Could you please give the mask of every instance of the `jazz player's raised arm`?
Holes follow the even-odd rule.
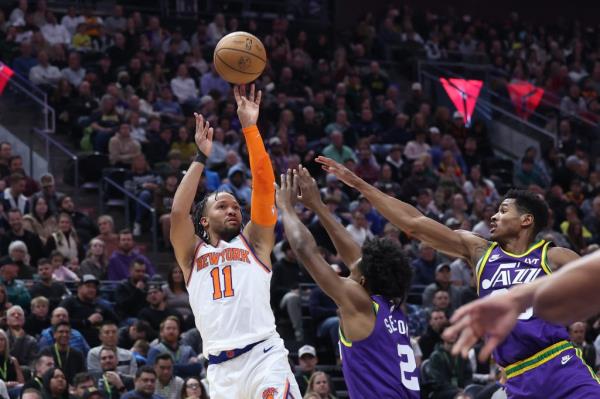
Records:
[[[323,258],[311,233],[298,217],[295,210],[294,205],[298,198],[298,176],[293,176],[289,169],[287,174],[281,176],[281,186],[276,188],[277,205],[281,213],[286,236],[291,248],[313,278],[325,293],[339,306],[343,319],[350,319],[343,316],[358,313],[373,313],[368,311],[371,306],[371,299],[361,285],[350,279],[340,277]]]
[[[191,264],[197,244],[200,240],[195,234],[195,228],[190,213],[204,167],[204,164],[212,149],[213,129],[204,119],[202,115],[195,114],[196,125],[195,141],[199,151],[197,158],[191,164],[181,182],[175,194],[171,212],[171,220],[170,239],[173,246],[177,261],[184,274],[186,281],[190,274]]]
[[[262,91],[255,92],[255,86],[251,85],[249,95],[246,97],[246,89],[243,85],[234,87],[234,94],[237,104],[237,113],[242,127],[248,150],[252,180],[251,211],[251,220],[244,230],[244,234],[249,240],[261,261],[270,267],[270,255],[275,242],[274,228],[277,221],[277,217],[275,205],[275,192],[274,185],[275,179],[270,158],[266,150],[261,136],[256,124],[258,119]]]
[[[488,241],[468,231],[458,230],[454,231],[442,224],[425,216],[418,210],[411,205],[387,195],[366,182],[344,166],[328,158],[321,156],[315,159],[326,171],[335,175],[339,180],[361,192],[384,217],[404,232],[424,243],[446,254],[465,259],[473,267],[489,245]]]
[[[342,259],[348,268],[353,268],[361,256],[361,249],[341,223],[337,220],[323,202],[316,182],[305,167],[300,166],[297,173],[298,179],[298,185],[300,192],[298,199],[308,208],[314,212],[319,218],[319,220],[326,230],[335,247],[338,254]]]

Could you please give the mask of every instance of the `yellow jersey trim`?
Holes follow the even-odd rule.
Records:
[[[352,347],[352,341],[346,338],[342,330],[341,324],[339,327],[339,335],[340,341],[344,346],[348,347]],[[379,309],[379,305],[377,302],[373,301],[372,300],[372,304],[375,315],[377,315]]]
[[[587,364],[583,358],[582,352],[580,348],[575,348],[576,355],[588,370],[595,381],[600,384],[600,377],[598,377],[591,367]]]
[[[544,272],[548,275],[552,274],[552,270],[547,263],[547,254],[549,246],[552,242],[546,242],[542,250],[541,259],[541,266]]]
[[[504,250],[499,245],[500,250],[509,256],[517,258],[526,256],[527,255],[544,244],[547,241],[543,240],[542,240],[537,243],[533,244],[527,251],[522,254],[513,254],[509,252]]]
[[[477,272],[477,293],[479,297],[479,294],[480,280],[485,266],[490,255],[493,250],[497,245],[497,242],[492,242],[492,243],[488,248],[486,252],[479,262]]]
[[[569,341],[563,340],[555,344],[548,347],[525,359],[506,366],[505,371],[508,379],[515,377],[522,374],[543,364],[556,357],[561,353],[569,349],[573,349],[573,346]]]

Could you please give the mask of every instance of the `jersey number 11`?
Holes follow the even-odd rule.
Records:
[[[232,285],[232,276],[231,265],[223,267],[222,271],[223,277],[223,283],[224,289],[220,288],[222,287],[220,275],[220,268],[218,267],[213,268],[210,272],[212,278],[213,286],[213,300],[217,300],[225,297],[225,298],[234,296],[234,291]]]

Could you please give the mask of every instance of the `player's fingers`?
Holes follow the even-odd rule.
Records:
[[[250,86],[249,96],[248,97],[249,101],[254,102],[255,96],[255,86],[256,85],[252,84]]]
[[[288,169],[287,172],[286,179],[287,179],[286,183],[287,185],[287,189],[291,189],[293,185],[292,180],[292,173],[291,169]]]
[[[245,84],[241,85],[240,86],[240,90],[241,98],[243,99],[247,98],[246,95],[246,88]]]
[[[260,105],[261,100],[262,96],[262,91],[260,90],[258,90],[255,101],[255,104]]]
[[[212,142],[213,140],[213,136],[214,130],[211,126],[208,131],[208,140]]]
[[[234,96],[237,104],[239,105],[241,100],[239,89],[239,86],[235,85],[233,90],[234,92]]]
[[[285,178],[285,174],[282,173],[280,176],[280,186],[282,190],[285,189],[285,183],[286,185]]]
[[[479,357],[480,361],[484,361],[488,359],[494,350],[500,342],[500,339],[496,336],[490,336],[486,341],[479,354]]]
[[[298,183],[299,177],[296,169],[294,169],[292,173],[293,174],[292,187],[293,193],[296,194],[298,193],[298,189],[299,181]]]
[[[470,314],[472,308],[472,304],[469,304],[462,306],[458,309],[455,311],[450,320],[451,323],[454,323],[461,319],[467,315]]]

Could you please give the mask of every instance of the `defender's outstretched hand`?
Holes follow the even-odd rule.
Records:
[[[279,209],[283,212],[294,212],[294,206],[297,200],[298,192],[297,171],[288,169],[286,174],[281,174],[280,179],[280,187],[274,182],[276,193],[276,203]]]
[[[475,345],[480,338],[486,338],[486,342],[479,355],[481,361],[486,360],[497,346],[504,341],[515,325],[519,314],[523,311],[519,303],[513,299],[512,294],[509,292],[480,299],[459,308],[454,314],[450,320],[453,324],[444,331],[443,336],[448,339],[457,339],[452,349],[453,355],[460,354],[466,358],[470,349]]]
[[[322,169],[329,173],[333,173],[336,177],[347,185],[353,188],[357,188],[360,183],[364,181],[353,172],[351,171],[343,165],[329,158],[323,156],[319,156],[314,160],[318,163],[322,165]]]
[[[313,211],[320,205],[322,204],[321,196],[316,180],[312,177],[307,169],[301,165],[299,165],[297,175],[296,177],[299,189],[299,193],[297,198],[302,202],[302,204]]]
[[[244,85],[234,86],[234,95],[237,105],[237,112],[242,128],[244,128],[256,125],[259,113],[259,109],[262,93],[259,89],[255,96],[255,86],[253,83],[250,87],[250,91],[248,96],[246,96],[246,86]]]
[[[210,125],[208,121],[205,121],[203,116],[197,113],[194,113],[196,124],[195,141],[198,148],[202,153],[208,157],[211,153],[213,138],[213,129]]]

